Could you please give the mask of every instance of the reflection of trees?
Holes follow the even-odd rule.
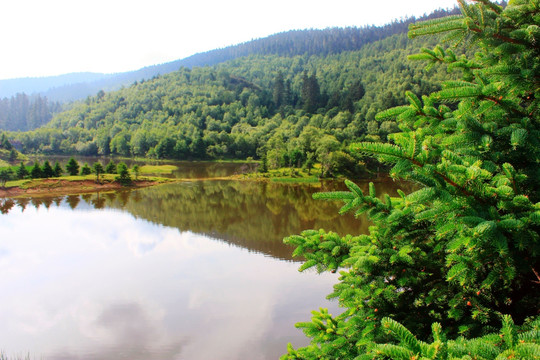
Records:
[[[323,228],[344,234],[366,232],[368,224],[364,219],[355,219],[351,216],[338,216],[339,205],[328,202],[316,201],[310,197],[318,189],[311,186],[296,186],[267,183],[224,181],[208,181],[165,185],[132,192],[141,198],[138,202],[130,201],[126,204],[117,200],[108,205],[115,207],[121,207],[139,217],[161,224],[178,228],[183,231],[191,231],[210,235],[249,249],[270,254],[277,257],[289,259],[292,249],[281,242],[284,237],[311,228]]]
[[[99,192],[94,195],[96,195],[91,201],[92,205],[97,209],[101,209],[105,207],[106,199],[102,194],[101,197]]]
[[[178,168],[173,172],[173,176],[177,178],[192,179],[200,179],[214,177],[226,177],[234,174],[245,173],[253,164],[229,163],[203,162],[175,162],[175,164]]]
[[[12,209],[15,204],[15,203],[12,199],[8,199],[5,198],[1,199],[0,200],[0,211],[2,214],[6,214]]]
[[[69,195],[66,197],[66,201],[72,209],[75,209],[79,203],[80,201],[80,196],[78,195]]]
[[[22,209],[20,210],[24,211],[30,202],[30,199],[26,198],[20,198],[18,199],[17,200],[17,205]]]
[[[40,198],[33,198],[32,197],[31,202],[36,209],[39,209],[40,205],[42,204],[42,202]]]
[[[299,233],[303,230],[322,228],[342,234],[357,234],[366,233],[369,224],[365,218],[356,219],[350,214],[342,216],[338,214],[340,203],[312,200],[313,192],[340,190],[344,189],[342,183],[331,182],[320,184],[320,186],[231,181],[196,181],[164,185],[134,191],[126,190],[114,192],[73,195],[62,197],[47,197],[17,200],[17,204],[24,210],[30,201],[38,209],[42,204],[49,208],[53,202],[58,205],[63,199],[74,210],[82,199],[95,208],[101,209],[107,206],[124,209],[134,215],[156,223],[178,228],[182,231],[189,231],[206,234],[254,251],[261,252],[285,259],[290,259],[291,248],[283,244],[282,239],[287,236]],[[386,181],[381,181],[375,185],[379,194],[387,192],[391,195],[395,195],[396,184]],[[5,214],[15,205],[15,201],[7,199],[0,202],[0,211]],[[367,183],[359,186],[367,191]],[[407,186],[403,186],[404,191],[410,190]]]

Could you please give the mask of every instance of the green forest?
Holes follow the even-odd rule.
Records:
[[[403,31],[405,22],[382,27],[379,33],[372,28],[363,29],[362,36],[356,39],[353,29],[314,31],[282,34],[277,39],[281,45],[272,47],[257,42],[260,53],[238,58],[212,66],[188,68],[184,67],[175,72],[134,83],[130,86],[114,92],[101,91],[86,100],[64,105],[68,110],[56,113],[47,124],[31,131],[23,131],[38,127],[30,120],[14,122],[3,129],[14,130],[15,123],[21,131],[5,133],[19,151],[29,154],[96,155],[112,155],[161,159],[197,160],[263,158],[269,168],[313,166],[315,162],[321,164],[320,176],[331,176],[337,173],[356,175],[364,171],[367,160],[350,152],[347,146],[354,140],[386,141],[387,135],[400,130],[394,120],[377,121],[375,114],[384,109],[405,103],[404,91],[411,91],[419,96],[439,88],[440,80],[447,76],[445,70],[437,66],[427,71],[424,64],[407,62],[408,55],[435,44],[437,40],[423,39],[409,40]],[[303,55],[279,54],[279,49],[288,46]],[[350,51],[351,40],[366,43],[360,50]],[[7,105],[18,103],[13,100],[25,97],[20,94],[10,100],[3,99]],[[13,105],[8,111],[19,113],[20,106]],[[442,11],[430,16],[442,16],[448,13]],[[53,112],[42,108],[48,117]]]

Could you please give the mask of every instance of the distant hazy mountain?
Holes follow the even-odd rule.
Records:
[[[89,83],[111,77],[113,75],[85,72],[73,73],[55,76],[43,77],[15,78],[17,79],[0,80],[0,98],[9,97],[18,93],[24,93],[28,94],[39,93],[43,93],[48,91],[52,88],[64,87],[73,84]]]
[[[143,68],[135,71],[115,74],[78,73],[49,77],[0,80],[0,98],[9,97],[22,92],[29,94],[38,93],[42,96],[46,96],[50,101],[58,101],[63,102],[82,99],[90,95],[94,95],[100,90],[109,91],[118,89],[123,86],[128,86],[134,82],[173,72],[182,67],[192,68],[212,65],[253,54],[266,55],[276,54],[281,56],[312,55],[319,55],[324,56],[341,52],[358,50],[365,45],[392,35],[406,32],[410,23],[431,18],[436,18],[459,12],[457,8],[453,10],[437,10],[430,14],[417,19],[413,18],[397,21],[384,26],[373,26],[358,28],[329,28],[321,30],[312,29],[308,30],[294,30],[276,34],[268,37],[198,54],[179,60]]]

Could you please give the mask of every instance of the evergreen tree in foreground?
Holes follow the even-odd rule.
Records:
[[[400,198],[378,197],[372,183],[367,194],[352,182],[345,182],[350,191],[318,194],[316,198],[344,201],[342,212],[366,213],[374,224],[367,235],[341,237],[324,231],[305,231],[299,236],[292,236],[284,240],[295,247],[294,255],[307,258],[300,271],[315,266],[319,272],[343,270],[330,298],[337,298],[344,312],[334,317],[324,309],[314,311],[312,321],[297,324],[312,340],[311,345],[295,350],[290,345],[284,359],[364,359],[475,358],[494,359],[500,354],[506,358],[534,359],[540,356],[539,336],[540,286],[540,143],[539,81],[540,77],[540,0],[514,0],[504,9],[486,0],[469,3],[459,0],[462,15],[424,22],[410,27],[410,37],[444,33],[448,39],[475,43],[479,50],[472,60],[438,46],[433,50],[426,49],[410,58],[446,65],[449,71],[462,71],[462,80],[443,82],[442,90],[420,99],[410,91],[406,94],[409,104],[384,111],[377,116],[379,120],[396,120],[403,132],[389,135],[389,143],[362,143],[352,145],[351,150],[377,157],[380,161],[393,164],[390,174],[393,178],[416,182],[421,188],[409,195],[400,192]],[[464,339],[486,335],[470,341]],[[501,334],[485,335],[501,330]]]

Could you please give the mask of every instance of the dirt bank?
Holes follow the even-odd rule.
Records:
[[[76,194],[94,192],[109,191],[124,188],[126,188],[120,184],[115,182],[109,182],[97,183],[91,180],[74,180],[50,179],[43,179],[22,188],[18,187],[0,188],[0,197],[18,197],[29,196],[52,195],[59,195]],[[155,181],[140,180],[132,182],[134,183],[127,188],[134,188],[145,187],[155,185],[160,182]]]

